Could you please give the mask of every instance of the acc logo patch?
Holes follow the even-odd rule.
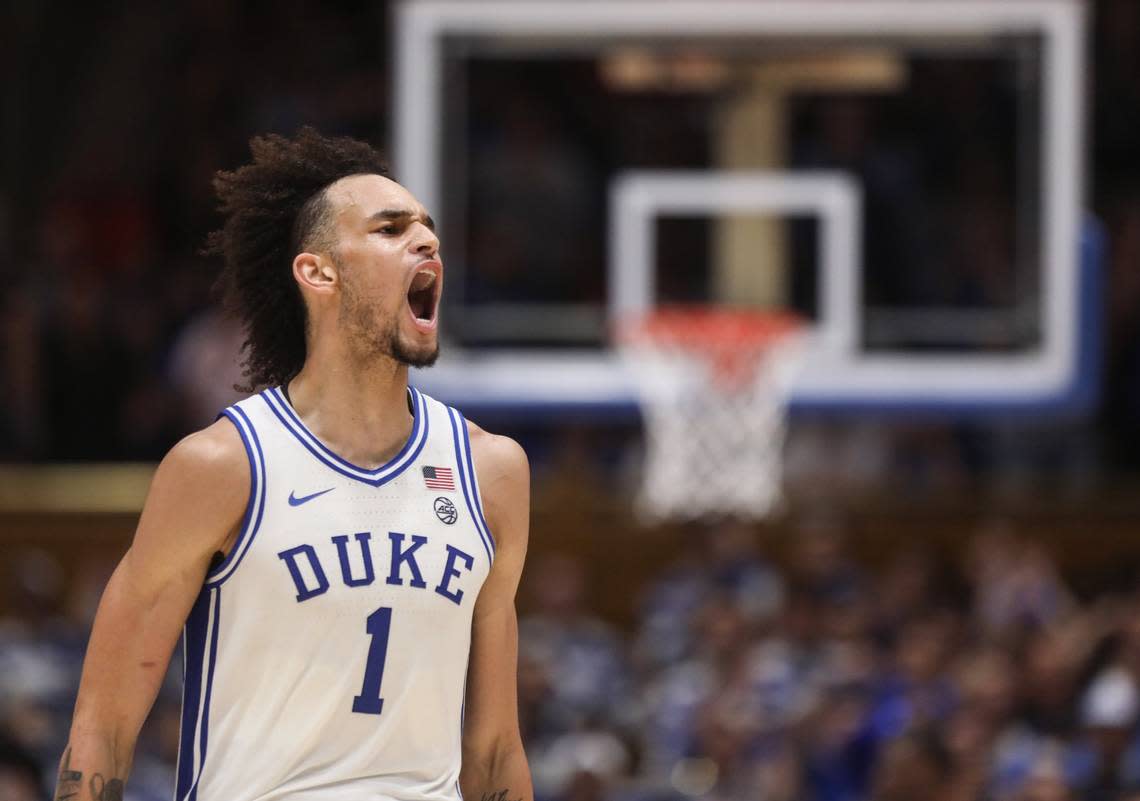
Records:
[[[436,498],[434,502],[434,510],[437,517],[444,523],[450,525],[455,523],[458,516],[457,509],[450,499],[441,496]]]

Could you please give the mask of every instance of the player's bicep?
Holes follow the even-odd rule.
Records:
[[[529,539],[530,491],[529,465],[524,450],[513,440],[480,432],[479,443],[481,452],[476,454],[476,469],[487,522],[496,544],[494,563],[475,609],[476,618],[482,614],[501,614],[509,609],[513,613],[515,596],[521,576]]]
[[[475,454],[478,477],[488,523],[496,542],[495,560],[491,571],[480,593],[474,612],[465,733],[465,751],[496,748],[505,740],[518,739],[517,692],[517,664],[518,642],[515,597],[524,563],[529,533],[529,470],[525,455],[515,442],[501,437],[492,437],[484,445],[483,454]]]
[[[215,427],[185,440],[174,448],[156,471],[132,545],[116,569],[102,597],[85,658],[74,728],[111,730],[132,740],[155,697],[183,624],[199,592],[213,555],[220,549],[244,511],[249,478],[243,454],[233,451],[237,433]]]
[[[172,583],[177,586],[186,583],[200,585],[212,559],[223,549],[235,531],[247,505],[250,483],[250,471],[240,436],[232,424],[224,418],[207,429],[181,441],[160,464],[147,497],[127,560],[133,582],[140,590],[158,595],[165,594]]]

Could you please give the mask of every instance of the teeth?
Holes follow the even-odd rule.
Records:
[[[433,285],[436,279],[436,275],[433,271],[424,270],[416,273],[413,279],[411,286],[411,291],[421,291]]]

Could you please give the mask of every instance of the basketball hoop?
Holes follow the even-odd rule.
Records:
[[[781,500],[781,470],[787,406],[793,377],[803,351],[805,326],[802,318],[786,313],[699,308],[664,308],[620,326],[617,345],[635,382],[644,420],[646,451],[644,477],[637,510],[647,521],[690,520],[724,517],[759,519],[771,513]]]

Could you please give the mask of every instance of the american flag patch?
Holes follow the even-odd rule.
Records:
[[[446,467],[424,466],[422,471],[426,487],[435,490],[442,490],[455,491],[454,477],[451,469]]]

